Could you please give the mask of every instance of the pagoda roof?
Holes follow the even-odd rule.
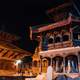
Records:
[[[18,47],[8,42],[2,41],[0,41],[0,59],[4,59],[8,60],[13,61],[20,59],[21,59],[26,56],[30,56],[33,55],[29,52]]]
[[[80,24],[80,20],[72,17],[73,16],[69,16],[67,19],[54,23],[47,25],[39,27],[40,28],[33,29],[33,33],[38,33],[46,31],[60,27],[65,26],[73,22],[79,22]]]
[[[72,4],[71,2],[66,2],[68,3],[65,3],[54,8],[49,9],[47,12],[47,14],[53,13],[54,12],[60,9],[73,5]]]
[[[22,60],[25,56],[32,56],[32,53],[29,52],[25,50],[22,49],[14,45],[8,41],[5,41],[5,40],[0,40],[0,61],[2,61],[4,64],[3,64],[2,63],[0,64],[0,76],[13,76],[13,74],[15,74],[16,73],[16,69],[13,67],[13,70],[12,68],[11,65],[13,66],[13,65],[15,65],[14,63],[15,63],[16,60]],[[5,68],[6,65],[9,69]],[[10,64],[10,63],[13,63],[13,64]],[[1,65],[3,65],[1,66]],[[10,64],[10,65],[9,64]]]
[[[9,32],[0,31],[0,40],[3,40],[11,42],[11,41],[15,41],[20,39],[20,37],[13,34],[7,33]]]

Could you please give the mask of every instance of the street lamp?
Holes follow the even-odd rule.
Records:
[[[16,63],[15,64],[17,65],[22,63],[22,61],[20,60],[16,60]]]
[[[17,67],[19,72],[17,73],[21,73],[20,77],[21,75],[20,79],[23,80],[24,80],[23,77],[23,70],[22,72],[23,65],[23,61],[21,60],[17,60],[16,59],[15,64]]]
[[[15,62],[16,68],[17,66],[18,73],[21,73],[22,67],[22,61],[20,60],[16,60]]]

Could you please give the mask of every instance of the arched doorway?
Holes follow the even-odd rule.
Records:
[[[48,65],[48,61],[45,57],[42,61],[43,63],[43,67],[47,67]]]
[[[56,72],[63,72],[63,57],[59,56],[57,56],[53,58],[53,65],[55,71],[56,69]]]
[[[69,73],[75,73],[79,72],[78,65],[78,57],[75,55],[69,55],[65,58],[65,62],[66,72]]]

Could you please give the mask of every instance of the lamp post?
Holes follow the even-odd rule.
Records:
[[[17,60],[16,59],[15,64],[18,70],[18,74],[20,73],[21,74],[17,76],[22,76],[18,78],[20,79],[18,80],[24,80],[25,78],[23,76],[23,69],[21,68],[24,68],[23,61],[21,60]]]
[[[16,63],[15,63],[18,68],[18,70],[21,74],[22,72],[22,61],[20,60],[16,60]],[[20,72],[19,70],[20,67]],[[23,77],[23,74],[22,75]]]

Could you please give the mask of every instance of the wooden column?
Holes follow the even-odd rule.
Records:
[[[51,65],[53,65],[53,57],[51,55]]]
[[[63,59],[63,65],[64,63],[63,69],[64,74],[65,72],[65,56]]]
[[[53,33],[54,40],[53,41],[53,46],[55,49],[55,34]]]
[[[73,45],[73,34],[71,26],[70,27],[70,39],[72,43],[72,47]]]
[[[40,72],[42,72],[42,56],[40,56],[41,63],[40,66]]]
[[[77,52],[78,64],[79,74],[80,72],[80,57],[78,53],[79,52]]]
[[[56,59],[56,73],[58,69],[58,61]]]
[[[39,46],[39,52],[42,51],[42,33],[40,33],[39,38],[39,43],[40,41]]]

